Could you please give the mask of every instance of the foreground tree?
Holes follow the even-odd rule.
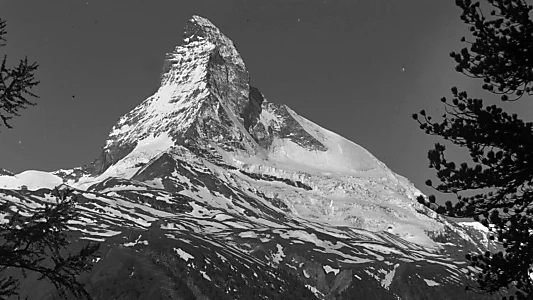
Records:
[[[457,164],[446,158],[444,145],[438,143],[428,153],[429,167],[435,169],[440,183],[434,186],[430,180],[425,183],[440,192],[454,194],[458,202],[447,201],[444,205],[436,203],[436,197],[432,195],[427,199],[419,197],[420,202],[442,214],[452,217],[472,217],[491,229],[490,239],[495,239],[502,244],[504,251],[493,253],[471,254],[466,256],[473,265],[481,269],[477,282],[479,291],[492,293],[511,286],[519,291],[508,299],[533,299],[532,270],[533,250],[533,123],[524,121],[515,114],[509,114],[495,105],[485,106],[482,100],[469,97],[467,93],[453,87],[451,99],[442,98],[446,111],[441,121],[435,121],[423,110],[412,116],[427,134],[438,136],[457,146],[467,149],[473,162]],[[470,77],[484,80],[483,89],[492,93],[500,94],[503,101],[514,101],[532,93],[533,71],[533,22],[528,15],[533,8],[523,0],[487,0],[482,5],[492,6],[487,15],[479,3],[467,0],[457,0],[456,5],[462,9],[461,20],[468,25],[472,35],[472,40],[462,39],[469,46],[458,53],[452,52],[451,56],[457,63],[456,70]]]
[[[38,208],[28,214],[22,214],[16,210],[10,210],[11,205],[9,200],[0,198],[0,299],[7,299],[18,295],[19,283],[20,278],[9,275],[12,269],[20,271],[22,276],[26,279],[28,271],[40,274],[39,280],[48,279],[56,288],[61,297],[65,297],[69,292],[78,299],[84,298],[91,299],[81,283],[77,281],[76,276],[92,268],[92,261],[99,248],[99,244],[88,244],[75,254],[67,253],[68,238],[67,231],[69,222],[78,218],[78,214],[75,209],[76,199],[68,189],[61,190],[57,189],[53,192],[57,203],[46,203],[44,207]],[[34,104],[27,99],[28,96],[37,97],[29,91],[39,83],[34,78],[34,73],[37,68],[36,63],[28,63],[27,59],[22,60],[15,69],[6,66],[6,56],[4,56],[0,69],[0,123],[11,129],[8,121],[18,115],[18,111]],[[6,22],[0,19],[0,47],[5,46]]]
[[[98,243],[89,243],[76,254],[70,254],[66,251],[69,244],[67,232],[69,221],[77,219],[78,215],[75,209],[76,199],[68,189],[60,190],[57,187],[54,191],[57,203],[46,203],[43,208],[37,210],[28,216],[23,215],[17,212],[11,212],[11,216],[8,222],[0,225],[0,275],[7,273],[9,268],[15,268],[21,271],[25,278],[28,271],[35,272],[40,274],[39,280],[47,279],[54,285],[61,296],[65,297],[68,291],[78,299],[91,298],[81,283],[77,281],[76,276],[83,272],[91,269],[95,255],[100,247]],[[19,282],[14,276],[0,277],[0,299],[18,295]],[[0,212],[9,212],[10,202],[0,203]]]
[[[35,104],[27,99],[30,97],[38,97],[30,91],[34,87],[40,83],[35,80],[35,72],[39,66],[35,63],[29,63],[27,58],[20,60],[17,66],[11,68],[7,66],[7,55],[4,55],[0,68],[0,121],[0,129],[3,125],[9,128],[13,128],[8,122],[15,116],[19,116],[19,110],[24,109]],[[6,24],[4,20],[0,19],[0,48],[5,46]]]

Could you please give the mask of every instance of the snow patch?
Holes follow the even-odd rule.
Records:
[[[0,224],[8,223],[9,221],[9,219],[5,217],[9,216],[8,215],[7,213],[1,212],[0,213]]]
[[[43,188],[52,189],[62,184],[63,182],[61,178],[48,172],[29,170],[30,171],[25,171],[13,176],[0,176],[0,188],[7,189],[21,189],[25,187],[29,190],[37,190]]]
[[[324,298],[324,294],[320,292],[317,288],[308,284],[304,286],[310,290],[310,291],[314,293],[314,294],[317,298],[322,299],[323,296]]]
[[[438,286],[441,284],[439,283],[438,283],[432,280],[428,279],[423,279],[429,287],[430,286]]]
[[[200,272],[205,279],[209,281],[212,281],[210,277],[207,275],[205,271],[200,271]]]
[[[80,237],[80,239],[94,241],[99,242],[103,242],[106,240],[102,238],[86,237]]]
[[[166,224],[162,224],[160,227],[161,229],[172,230],[186,230],[186,228],[179,224],[175,223],[170,223],[170,222]]]
[[[126,247],[132,247],[138,244],[148,245],[148,241],[147,240],[141,241],[140,240],[142,236],[143,235],[139,235],[139,237],[133,242],[129,242],[122,244]]]
[[[239,237],[244,238],[257,238],[257,234],[255,232],[249,231],[245,231],[247,232],[243,232],[239,233]]]
[[[478,222],[458,222],[457,224],[463,227],[470,227],[475,229],[484,233],[488,233],[489,231],[489,229],[480,223]]]
[[[328,274],[331,272],[332,272],[336,275],[341,271],[338,269],[332,268],[331,266],[327,265],[323,265],[323,268],[327,275]]]
[[[286,256],[283,251],[283,247],[279,244],[277,244],[277,253],[276,253],[272,255],[272,261],[276,264],[278,264],[284,259],[282,258]]]
[[[173,248],[174,250],[183,260],[187,262],[190,259],[194,259],[194,256],[193,256],[180,248]]]
[[[384,288],[388,290],[394,278],[397,267],[399,267],[399,264],[396,264],[393,269],[393,270],[387,273],[386,273],[385,277],[381,283],[381,284]]]

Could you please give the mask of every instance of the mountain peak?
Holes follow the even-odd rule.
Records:
[[[157,155],[179,145],[202,151],[216,150],[222,156],[240,156],[262,160],[269,159],[285,164],[292,164],[350,173],[373,170],[378,170],[386,176],[391,172],[367,151],[359,146],[308,121],[284,105],[269,103],[257,88],[251,86],[249,74],[240,55],[232,41],[207,19],[194,15],[185,25],[183,42],[167,55],[160,85],[157,91],[128,113],[121,117],[110,133],[102,153],[86,170],[93,175],[130,178],[144,164]],[[236,160],[230,159],[232,165]]]
[[[232,41],[207,19],[199,16],[193,16],[185,25],[182,43],[171,52],[166,54],[160,85],[157,91],[128,113],[121,117],[110,133],[102,154],[90,167],[90,173],[101,174],[110,166],[139,149],[143,149],[135,161],[147,162],[152,154],[167,150],[174,145],[199,141],[204,144],[213,143],[225,149],[255,153],[258,147],[256,143],[246,130],[245,125],[250,126],[256,122],[261,109],[257,99],[261,98],[254,93],[254,99],[250,98],[249,74],[241,57]],[[156,141],[157,148],[147,145]],[[145,151],[150,146],[150,151]]]
[[[184,40],[194,37],[201,37],[207,39],[211,42],[221,39],[221,36],[224,36],[218,27],[215,26],[211,21],[206,18],[197,15],[193,15],[187,22],[184,28],[183,37]],[[186,44],[189,41],[185,41]]]
[[[189,20],[189,22],[196,24],[201,27],[210,28],[214,28],[218,30],[218,29],[211,21],[204,17],[197,15],[193,15]]]
[[[222,33],[219,28],[214,25],[211,21],[206,18],[194,14],[188,21],[185,26],[183,34],[183,45],[204,39],[215,46],[218,50],[223,58],[230,61],[245,70],[245,65],[232,40]]]

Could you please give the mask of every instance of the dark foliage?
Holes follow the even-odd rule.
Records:
[[[21,59],[16,67],[7,67],[7,55],[4,55],[0,68],[0,127],[3,125],[9,128],[13,128],[8,122],[15,116],[19,116],[19,110],[24,109],[35,104],[28,99],[28,97],[38,97],[29,91],[40,83],[35,80],[35,72],[39,66],[35,63],[30,63],[27,58]],[[4,20],[0,19],[0,48],[5,46],[6,24]]]
[[[9,200],[0,199],[0,214],[10,217],[8,222],[0,224],[0,299],[7,299],[18,295],[19,278],[6,274],[13,269],[20,270],[25,279],[28,271],[40,274],[39,280],[46,278],[55,286],[61,296],[66,296],[66,292],[70,292],[78,298],[91,298],[82,285],[77,281],[76,276],[83,272],[91,269],[93,256],[99,250],[99,244],[88,244],[75,254],[65,253],[69,244],[67,238],[68,222],[76,219],[78,215],[75,210],[76,201],[69,190],[61,190],[55,189],[56,203],[47,204],[28,216],[15,211],[10,210]],[[26,98],[37,96],[29,91],[39,83],[34,77],[37,67],[37,63],[29,63],[26,58],[20,61],[17,67],[11,68],[7,67],[7,56],[4,56],[0,68],[0,123],[11,129],[11,125],[7,122],[15,116],[19,116],[18,111],[34,104]],[[6,22],[0,18],[0,47],[5,46]]]
[[[525,94],[531,95],[533,91],[530,86],[533,81],[533,61],[531,57],[531,51],[533,44],[533,21],[528,17],[532,7],[523,0],[486,0],[493,7],[489,15],[485,16],[478,3],[467,0],[460,0],[455,2],[462,10],[461,20],[467,24],[475,40],[471,42],[463,38],[462,41],[470,45],[470,49],[464,47],[459,53],[451,52],[451,56],[457,63],[456,70],[470,77],[484,80],[483,88],[488,91],[502,95],[502,100],[510,100],[508,95],[516,95],[518,99]]]
[[[76,199],[68,189],[60,190],[56,188],[53,193],[58,203],[48,203],[43,207],[38,209],[32,214],[28,216],[15,212],[10,212],[8,200],[0,205],[0,213],[11,214],[8,222],[0,225],[0,299],[5,299],[9,297],[18,295],[18,279],[12,276],[5,276],[6,271],[10,268],[20,269],[24,278],[28,271],[40,274],[39,279],[47,279],[55,286],[61,296],[66,296],[67,291],[75,295],[77,299],[85,298],[90,299],[82,284],[77,281],[76,276],[92,268],[92,262],[99,248],[99,244],[89,243],[76,254],[66,253],[67,247],[70,243],[67,236],[68,222],[77,218],[78,214],[75,209]]]
[[[481,270],[478,276],[478,291],[493,293],[510,286],[517,288],[516,296],[511,298],[524,299],[533,297],[533,286],[529,275],[533,270],[533,191],[531,183],[533,176],[533,123],[523,121],[515,114],[510,115],[495,105],[484,106],[482,100],[469,97],[467,93],[454,87],[451,100],[442,97],[446,112],[440,122],[435,121],[423,110],[412,116],[427,134],[437,136],[469,151],[473,163],[457,164],[446,159],[444,145],[438,143],[428,152],[429,167],[436,169],[440,184],[434,186],[430,180],[425,183],[441,192],[454,194],[458,200],[455,204],[448,200],[444,205],[438,204],[434,195],[426,199],[419,197],[420,202],[442,214],[454,217],[472,217],[491,229],[491,239],[501,243],[505,250],[496,253],[468,254],[467,259]],[[517,100],[526,94],[532,95],[533,67],[533,22],[528,15],[533,8],[523,0],[489,0],[485,1],[494,9],[486,16],[479,3],[468,0],[457,0],[456,5],[462,9],[461,20],[468,24],[474,40],[461,39],[470,46],[450,55],[457,61],[456,70],[470,77],[484,79],[483,89],[501,95],[502,100]]]

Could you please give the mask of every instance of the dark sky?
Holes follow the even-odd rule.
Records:
[[[112,0],[62,0],[47,1],[0,0],[0,17],[7,21],[8,39],[7,47],[0,49],[0,54],[8,54],[8,61],[12,64],[25,55],[41,64],[37,76],[41,83],[35,91],[39,96],[38,105],[23,111],[12,123],[15,129],[0,132],[0,167],[16,172],[31,169],[48,171],[84,165],[97,157],[111,128],[119,117],[132,109],[156,90],[165,54],[181,42],[182,29],[186,21],[194,14],[207,17],[234,41],[250,71],[252,84],[260,89],[270,102],[285,103],[301,115],[326,128],[340,134],[366,148],[394,171],[407,177],[426,193],[433,192],[423,186],[425,179],[433,177],[433,172],[427,168],[426,151],[438,140],[424,135],[410,115],[423,108],[437,116],[444,114],[439,98],[448,95],[452,85],[474,92],[475,96],[488,97],[479,88],[480,82],[468,79],[453,70],[455,65],[447,54],[464,46],[458,41],[467,31],[459,19],[460,11],[451,0],[320,0],[208,0]],[[526,117],[531,115],[533,108],[526,99],[507,107]],[[461,153],[454,150],[452,157],[461,158]]]

